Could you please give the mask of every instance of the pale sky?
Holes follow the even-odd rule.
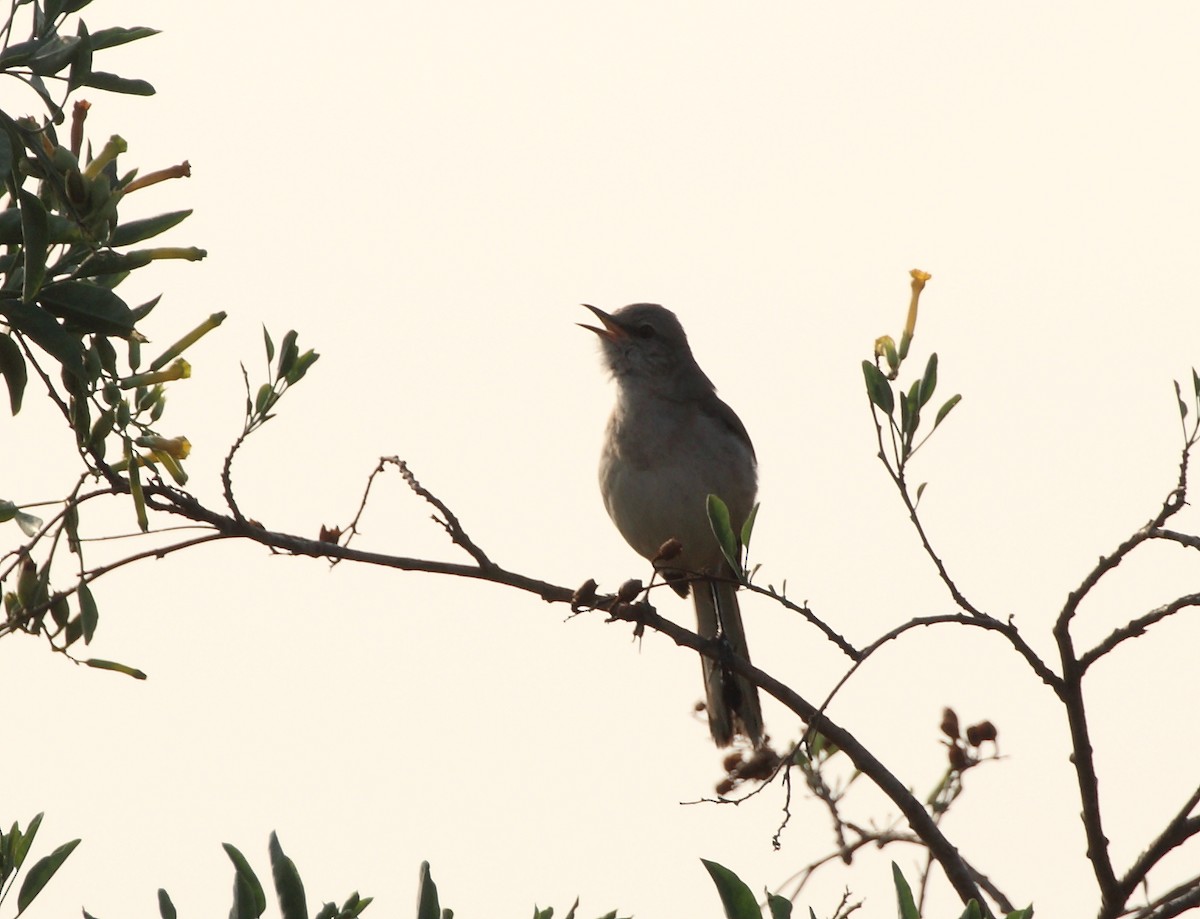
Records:
[[[243,510],[271,528],[315,537],[321,524],[348,523],[379,455],[401,455],[499,564],[567,586],[595,577],[605,588],[648,572],[606,519],[595,480],[598,446],[612,394],[578,303],[662,302],[681,316],[699,362],[746,424],[759,454],[762,508],[753,544],[761,582],[779,584],[860,645],[911,617],[952,610],[878,460],[859,367],[878,334],[900,334],[911,267],[929,271],[912,370],[938,351],[941,394],[964,399],[915,464],[925,524],[960,586],[983,610],[1015,620],[1046,656],[1054,613],[1094,563],[1152,516],[1175,483],[1181,434],[1171,383],[1200,362],[1194,264],[1200,245],[1200,131],[1196,126],[1200,8],[1188,3],[757,5],[750,11],[711,3],[290,5],[98,0],[85,10],[88,26],[154,25],[163,35],[97,56],[95,67],[152,80],[160,93],[149,101],[92,93],[91,138],[126,137],[125,168],[192,162],[194,178],[137,194],[125,216],[195,207],[170,241],[208,249],[205,263],[156,266],[126,288],[131,302],[166,294],[143,331],[162,346],[218,308],[231,318],[190,354],[195,376],[171,388],[164,430],[189,437],[194,493],[219,504],[219,466],[242,421],[241,361],[261,372],[261,327],[296,330],[323,358],[240,455],[234,475]],[[378,898],[366,916],[408,915],[421,860],[430,860],[444,903],[462,917],[526,916],[533,904],[646,917],[720,916],[720,903],[698,859],[721,861],[761,892],[833,845],[823,807],[797,800],[779,853],[770,846],[784,803],[778,787],[739,808],[679,805],[711,793],[722,759],[689,709],[700,693],[699,664],[661,637],[634,644],[627,629],[491,585],[281,557],[234,543],[147,564],[99,582],[100,628],[90,653],[145,669],[147,683],[73,667],[27,638],[2,642],[0,664],[8,682],[6,822],[47,811],[37,855],[74,836],[85,839],[30,915],[153,915],[160,885],[187,917],[225,913],[233,871],[219,844],[234,842],[268,879],[267,834],[276,829],[306,882],[310,906],[357,891]],[[830,710],[924,797],[945,768],[937,727],[943,705],[998,725],[1004,761],[971,772],[946,834],[1015,901],[1046,915],[1091,915],[1096,908],[1061,711],[999,639],[948,628],[913,634],[871,660]],[[1095,670],[1087,683],[1113,854],[1121,871],[1196,785],[1197,617],[1182,613]],[[761,598],[742,601],[754,662],[817,701],[846,666],[815,630]],[[1196,558],[1164,545],[1123,566],[1083,609],[1077,633],[1092,639],[1196,586]],[[68,435],[31,388],[24,413],[6,427],[3,496],[21,501],[62,497],[75,474]],[[359,547],[465,562],[396,477],[374,492]],[[847,884],[868,902],[862,916],[893,916],[889,860],[916,876],[917,852],[895,848],[823,874],[798,902],[827,916]],[[896,809],[863,787],[848,805],[855,818],[887,823]],[[801,728],[769,702],[767,729],[785,743]],[[1196,865],[1196,847],[1168,862],[1155,891]],[[36,111],[34,99],[0,85],[6,112]],[[691,623],[690,605],[663,595],[659,611]],[[108,533],[133,529],[132,511],[114,507]],[[930,914],[951,910],[944,884]],[[1191,509],[1174,524],[1197,531]]]

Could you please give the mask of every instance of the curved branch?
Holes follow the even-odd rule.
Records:
[[[973,898],[983,902],[972,873],[921,803],[906,786],[848,731],[841,727],[784,684],[740,658],[730,654],[726,648],[658,615],[650,605],[613,602],[607,611],[611,619],[622,620],[653,628],[681,646],[718,661],[759,686],[804,720],[809,721],[844,752],[859,770],[867,775],[899,808],[916,834],[924,841],[964,903]],[[399,569],[449,575],[488,581],[533,593],[548,602],[573,603],[574,591],[494,566],[465,565],[365,552],[331,543],[276,532],[208,510],[190,495],[157,482],[142,484],[147,506],[210,525],[225,537],[242,537],[274,549],[311,557],[344,559]]]

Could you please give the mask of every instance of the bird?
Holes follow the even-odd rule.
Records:
[[[710,639],[723,638],[732,653],[748,661],[749,653],[736,591],[737,581],[708,520],[707,497],[715,494],[727,505],[735,534],[754,508],[757,489],[757,458],[746,428],[733,410],[717,396],[714,386],[695,360],[682,325],[673,312],[658,304],[636,303],[611,312],[583,303],[599,321],[599,325],[578,324],[598,335],[603,361],[617,385],[616,402],[606,426],[599,467],[600,489],[608,515],[629,545],[652,564],[681,596],[692,595],[700,637]],[[702,660],[707,715],[712,739],[718,747],[730,746],[738,734],[758,748],[765,738],[757,686],[706,656]],[[676,554],[664,559],[660,550],[672,539],[679,544]]]

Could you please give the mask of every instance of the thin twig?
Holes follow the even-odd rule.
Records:
[[[1178,598],[1130,621],[1125,625],[1115,630],[1102,641],[1079,657],[1079,665],[1084,672],[1098,660],[1108,654],[1125,641],[1145,634],[1149,627],[1181,610],[1200,605],[1200,593],[1193,593]]]

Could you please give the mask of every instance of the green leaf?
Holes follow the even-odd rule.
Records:
[[[923,407],[927,404],[933,393],[936,387],[938,358],[936,353],[932,353],[929,359],[924,373],[920,382],[919,393],[919,406]]]
[[[440,919],[442,913],[439,903],[436,885],[432,878],[428,861],[423,861],[420,866],[419,873],[418,898],[418,908],[417,919]]]
[[[19,832],[14,822],[13,831],[18,837],[14,842],[12,850],[6,862],[12,870],[18,869],[22,866],[40,827],[45,813],[40,811],[30,822],[23,834]]]
[[[84,79],[91,73],[93,45],[86,26],[81,19],[78,24],[77,33],[79,40],[79,46],[73,59],[68,79],[68,93],[72,92],[81,85]]]
[[[276,375],[279,378],[285,378],[293,368],[299,355],[297,344],[298,333],[294,330],[289,330],[282,341]]]
[[[62,37],[57,36],[43,43],[28,65],[33,73],[43,76],[53,76],[73,61],[79,50],[80,38],[73,36]]]
[[[111,290],[132,271],[147,266],[153,259],[153,253],[149,250],[133,250],[121,253],[109,250],[103,250],[93,254],[84,260],[72,273],[72,279],[95,277],[99,279],[94,283],[106,290]]]
[[[11,412],[14,416],[19,413],[28,376],[25,360],[20,348],[9,334],[2,334],[0,338],[0,374],[4,375],[9,395]]]
[[[25,65],[35,54],[40,44],[38,41],[31,40],[10,45],[0,53],[0,70],[8,70],[14,67]]]
[[[81,582],[78,589],[79,602],[81,622],[85,644],[89,644],[94,634],[98,621],[98,609],[87,583]]]
[[[51,854],[40,859],[31,869],[24,879],[18,897],[18,916],[24,911],[42,890],[80,842],[79,838],[57,847]]]
[[[155,94],[155,89],[149,82],[138,79],[124,78],[112,73],[100,71],[93,71],[87,75],[82,85],[106,91],[127,94],[147,96]]]
[[[78,337],[70,335],[44,309],[14,300],[0,300],[0,314],[5,315],[11,327],[26,335],[45,351],[58,360],[65,370],[78,380],[86,385],[86,373],[83,361],[83,347]]]
[[[62,629],[66,627],[70,617],[70,609],[68,601],[64,594],[58,593],[52,598],[49,610],[53,621],[58,628]]]
[[[771,914],[771,919],[790,919],[793,909],[793,904],[786,898],[773,894],[768,894],[767,899],[768,907]]]
[[[177,919],[177,911],[168,894],[165,889],[160,888],[157,893],[159,908],[161,919]]]
[[[23,511],[16,512],[16,521],[19,527],[25,535],[32,538],[41,530],[44,524],[41,518]]]
[[[285,378],[289,385],[293,385],[303,378],[309,368],[319,359],[320,355],[311,349],[298,356],[294,365]]]
[[[109,241],[110,246],[117,247],[133,244],[158,235],[176,226],[194,212],[190,209],[165,213],[154,217],[128,221],[114,228]]]
[[[275,347],[272,339],[264,323],[263,328],[263,332],[268,365],[273,361],[275,353]]]
[[[100,659],[87,659],[82,662],[88,666],[97,669],[121,673],[129,676],[135,679],[142,680],[147,679],[147,675],[141,670],[117,662]]]
[[[130,309],[121,298],[106,287],[84,281],[66,280],[47,285],[37,297],[39,303],[51,313],[70,322],[84,331],[127,338],[134,330],[134,318]]]
[[[159,34],[159,30],[146,27],[134,27],[130,28],[112,27],[97,31],[91,35],[93,49],[100,50]]]
[[[887,415],[892,416],[894,409],[894,396],[889,382],[881,370],[871,361],[863,360],[863,369],[867,390],[871,402]]]
[[[1181,387],[1178,381],[1173,381],[1180,414],[1182,420],[1186,420],[1188,412],[1188,407],[1182,398],[1182,392]]]
[[[948,400],[939,410],[935,418],[934,425],[935,429],[956,405],[960,402],[962,398],[960,394],[956,394]]]
[[[740,534],[740,541],[742,546],[748,550],[750,543],[754,525],[760,505],[757,501],[752,508],[745,522],[743,523]]]
[[[725,557],[736,574],[741,574],[741,563],[738,545],[732,527],[730,515],[727,506],[718,495],[709,494],[706,499],[706,508],[710,526]]]
[[[761,913],[756,898],[744,882],[733,872],[717,863],[703,859],[700,860],[709,873],[719,893],[727,919],[761,919]]]
[[[274,884],[280,907],[282,919],[308,919],[305,892],[296,866],[282,851],[277,835],[272,831],[269,842],[269,850]]]
[[[0,499],[0,523],[7,522],[15,517],[19,511],[19,507],[11,501],[4,499]]]
[[[1197,399],[1200,399],[1200,375],[1194,367],[1192,371],[1193,377],[1194,393]]]
[[[967,904],[963,913],[960,919],[983,919],[983,915],[979,903],[975,899],[971,899]]]
[[[1028,906],[1028,907],[1008,913],[1006,919],[1033,919],[1034,913],[1032,905]]]
[[[22,189],[19,194],[24,255],[24,272],[22,298],[26,303],[32,301],[37,294],[45,277],[48,246],[48,221],[46,209],[37,195]]]
[[[223,848],[235,866],[234,908],[231,912],[231,919],[255,919],[265,911],[266,905],[265,893],[259,880],[243,854],[231,844],[223,843]]]
[[[893,861],[892,866],[894,883],[896,888],[899,919],[921,919],[913,897],[912,891],[897,864]]]

